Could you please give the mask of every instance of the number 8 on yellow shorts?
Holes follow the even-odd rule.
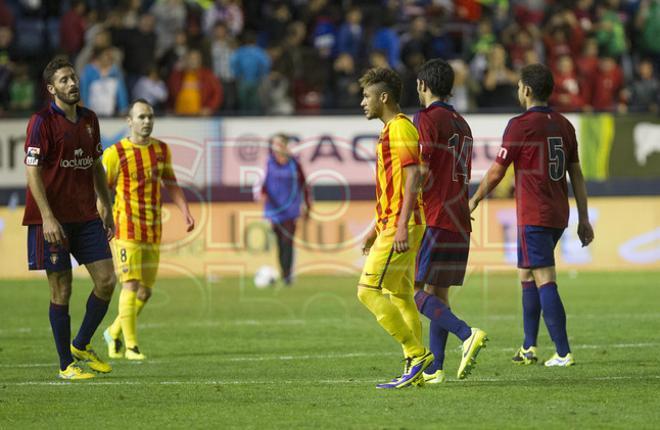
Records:
[[[403,253],[398,253],[393,250],[394,237],[396,233],[396,228],[390,228],[380,232],[371,248],[363,269],[359,284],[376,288],[381,288],[386,291],[395,294],[412,292],[414,283],[416,257],[425,229],[425,225],[408,225],[408,234],[409,250]]]
[[[158,244],[151,244],[125,240],[115,239],[113,250],[115,264],[120,282],[138,281],[145,287],[153,287],[158,269],[160,252]]]

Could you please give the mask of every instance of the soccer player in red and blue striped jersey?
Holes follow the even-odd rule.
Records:
[[[471,224],[468,202],[468,187],[471,171],[472,133],[468,124],[447,102],[454,82],[454,71],[445,60],[435,59],[427,62],[420,68],[417,81],[417,89],[420,101],[424,108],[416,114],[414,120],[420,137],[423,184],[423,205],[427,223],[417,260],[417,270],[415,278],[415,299],[419,311],[430,319],[430,348],[435,358],[433,365],[426,369],[423,376],[427,383],[442,383],[445,379],[443,367],[447,337],[450,331],[463,342],[463,352],[457,375],[460,380],[467,376],[476,362],[476,356],[488,339],[484,330],[472,328],[454,315],[449,306],[448,288],[463,283],[469,251]]]
[[[567,336],[565,310],[557,290],[554,254],[554,249],[568,224],[569,210],[566,174],[569,173],[577,206],[579,219],[577,233],[584,247],[593,240],[594,235],[588,216],[586,188],[579,162],[575,129],[565,117],[549,108],[547,103],[554,86],[552,74],[548,68],[540,64],[533,64],[522,69],[518,89],[519,102],[527,111],[509,121],[503,137],[503,143],[495,160],[470,202],[471,212],[501,180],[510,164],[514,163],[518,233],[518,264],[522,290],[523,304],[524,342],[512,360],[518,364],[531,364],[537,361],[536,349],[541,310],[551,338],[555,344],[556,352],[544,365],[566,367],[574,364]]]

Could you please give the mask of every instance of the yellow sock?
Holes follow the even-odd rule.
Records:
[[[109,327],[109,332],[112,338],[115,339],[119,338],[121,335],[122,328],[121,327],[121,323],[120,319],[118,315],[113,322]]]
[[[146,302],[141,300],[138,298],[136,298],[136,303],[135,301],[136,307],[136,315],[139,316],[142,310],[146,303]]]
[[[404,320],[419,342],[422,343],[422,325],[418,310],[414,300],[414,296],[410,294],[399,294],[395,295],[390,295],[390,300],[399,310]]]
[[[126,346],[126,348],[134,348],[137,344],[137,340],[136,325],[137,321],[136,304],[136,299],[137,293],[128,289],[123,288],[121,291],[119,299],[119,314],[118,318],[120,321],[123,334]]]
[[[415,336],[396,306],[382,294],[381,290],[360,286],[358,289],[358,298],[375,316],[379,324],[393,337],[402,345],[405,357],[412,357],[424,354],[424,348],[420,342]]]

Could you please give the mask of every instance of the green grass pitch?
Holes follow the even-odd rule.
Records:
[[[470,324],[487,330],[491,340],[469,379],[457,382],[455,374],[459,361],[458,340],[450,336],[445,367],[450,378],[446,384],[389,391],[376,390],[374,385],[401,372],[401,350],[354,297],[357,277],[302,277],[293,288],[254,289],[250,281],[219,279],[213,282],[169,279],[158,282],[152,300],[139,319],[140,346],[150,359],[140,364],[115,360],[113,373],[74,383],[56,380],[56,355],[48,321],[48,288],[45,280],[0,282],[0,428],[183,428],[375,428],[399,429],[446,428],[657,428],[660,414],[660,273],[561,273],[558,282],[567,311],[569,335],[577,365],[567,369],[547,369],[541,366],[517,367],[509,361],[522,339],[520,289],[514,273],[470,277],[464,287],[452,290],[452,309]],[[86,280],[75,280],[72,301],[72,328],[77,329],[91,284]],[[116,314],[117,293],[110,311],[92,343],[107,358],[101,332]],[[551,342],[542,323],[540,341],[541,359],[552,354]]]

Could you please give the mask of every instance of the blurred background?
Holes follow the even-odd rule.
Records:
[[[507,120],[520,112],[516,94],[519,69],[530,63],[543,62],[552,68],[556,83],[550,106],[567,114],[578,134],[581,160],[588,184],[597,239],[589,249],[580,248],[572,228],[567,231],[560,248],[560,266],[572,270],[659,269],[660,261],[660,119],[658,115],[660,56],[660,0],[405,0],[361,1],[293,0],[287,1],[217,0],[0,0],[0,252],[14,259],[4,259],[1,277],[26,277],[23,229],[19,227],[24,199],[23,147],[28,115],[49,103],[40,75],[46,63],[56,55],[67,55],[80,74],[82,103],[100,115],[104,148],[127,135],[123,116],[130,101],[139,97],[152,101],[158,113],[154,135],[173,147],[175,167],[200,221],[193,236],[185,236],[175,210],[165,223],[166,250],[163,262],[204,275],[218,260],[242,267],[239,272],[251,272],[259,264],[274,261],[273,240],[252,197],[252,186],[262,178],[270,137],[281,131],[293,136],[292,150],[306,171],[317,202],[310,221],[299,231],[298,271],[357,271],[362,261],[355,245],[373,218],[373,150],[381,125],[378,121],[366,122],[359,108],[361,92],[356,80],[369,66],[391,67],[399,72],[404,82],[402,109],[412,115],[419,105],[415,89],[417,69],[428,59],[439,57],[449,60],[457,75],[451,103],[466,116],[475,137],[472,187],[494,159]],[[472,263],[475,270],[491,268],[512,269],[515,255],[515,217],[510,180],[497,189],[497,197],[476,216]]]

